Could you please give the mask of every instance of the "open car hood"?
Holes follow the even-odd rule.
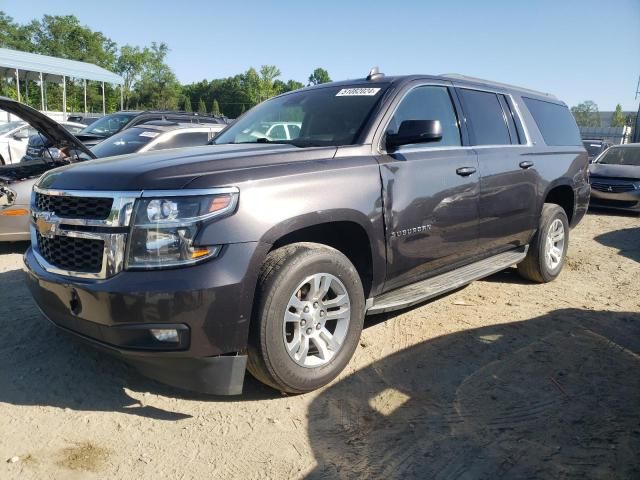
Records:
[[[15,100],[0,96],[0,109],[6,111],[19,117],[41,133],[49,138],[58,148],[65,147],[72,147],[88,155],[91,159],[97,158],[90,150],[63,127],[55,121],[36,110],[26,105]]]

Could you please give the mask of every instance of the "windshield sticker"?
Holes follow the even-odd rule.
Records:
[[[144,137],[154,138],[158,136],[159,134],[159,132],[147,131],[141,132],[139,136]]]
[[[375,96],[380,90],[380,88],[348,88],[346,89],[341,89],[335,96]]]

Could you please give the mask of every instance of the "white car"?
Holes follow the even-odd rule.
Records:
[[[39,132],[27,123],[22,121],[12,121],[0,125],[0,165],[5,165],[19,163],[25,154],[30,136],[35,135]],[[77,133],[86,126],[73,122],[59,122],[68,131],[73,134]]]
[[[269,140],[281,141],[284,140],[292,140],[296,138],[300,135],[301,123],[295,122],[263,122],[253,126],[245,132],[242,132],[250,137],[257,138],[265,138]]]

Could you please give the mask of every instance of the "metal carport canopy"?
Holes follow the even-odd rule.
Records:
[[[59,77],[63,76],[110,83],[112,84],[123,85],[124,81],[122,77],[96,65],[88,63],[60,58],[2,48],[0,48],[0,67],[4,70],[14,70],[47,74]]]
[[[121,110],[123,101],[122,92],[124,81],[122,77],[96,65],[84,62],[14,50],[4,48],[0,48],[0,74],[7,78],[15,78],[18,83],[18,100],[20,100],[20,79],[40,81],[41,91],[42,109],[46,110],[43,87],[43,82],[50,81],[63,83],[63,114],[66,119],[66,77],[84,79],[84,97],[86,114],[86,81],[90,80],[102,82],[103,104],[103,115],[105,111],[104,82],[120,85],[121,93]]]

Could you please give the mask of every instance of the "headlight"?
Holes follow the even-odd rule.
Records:
[[[143,197],[135,202],[132,229],[129,241],[126,268],[131,269],[141,269],[164,268],[193,264],[215,256],[219,253],[221,246],[205,246],[195,245],[194,241],[203,223],[211,218],[233,213],[237,205],[239,195],[236,189],[225,189],[224,193],[208,195]]]

